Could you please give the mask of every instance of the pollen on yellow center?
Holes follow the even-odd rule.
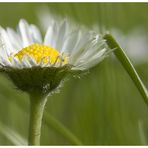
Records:
[[[30,56],[35,59],[35,60],[37,63],[41,62],[42,59],[43,61],[43,63],[48,63],[50,59],[50,63],[53,64],[56,62],[60,62],[62,60],[62,64],[66,64],[67,62],[67,58],[65,57],[64,59],[61,59],[59,52],[55,49],[51,47],[45,45],[37,44],[33,44],[29,46],[24,48],[16,54],[14,56],[20,60],[22,60],[23,56],[25,55]]]

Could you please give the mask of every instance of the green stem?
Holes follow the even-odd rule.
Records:
[[[49,114],[45,112],[44,116],[45,118],[44,119],[46,123],[47,124],[60,134],[70,141],[72,144],[78,145],[82,145],[82,142],[68,129],[61,123],[56,119]]]
[[[121,63],[125,69],[126,70],[133,81],[141,94],[143,97],[146,104],[148,105],[148,92],[146,88],[140,78],[134,67],[131,62],[129,58],[128,58],[123,50],[118,44],[112,36],[111,34],[106,34],[105,33],[104,38],[106,41],[106,42],[111,49],[115,49],[114,52],[114,53],[117,58]]]
[[[44,98],[37,94],[31,94],[30,97],[30,118],[29,133],[29,141],[28,145],[40,145],[40,140],[41,130],[42,120],[44,109],[47,99],[48,98]]]

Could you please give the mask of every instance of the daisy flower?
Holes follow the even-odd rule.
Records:
[[[29,132],[28,145],[40,145],[40,137],[42,121],[43,113],[47,98],[48,95],[54,92],[54,91],[61,83],[68,74],[73,74],[85,71],[89,69],[97,64],[105,58],[108,54],[108,50],[105,42],[101,35],[99,35],[92,31],[88,31],[87,29],[81,29],[76,27],[72,28],[66,20],[59,22],[52,20],[43,38],[41,34],[39,29],[34,25],[29,25],[25,19],[21,19],[16,30],[16,31],[10,28],[3,29],[1,26],[0,31],[0,71],[8,75],[8,76],[20,90],[27,92],[30,96],[30,115]]]
[[[25,19],[21,19],[17,27],[16,31],[10,28],[4,29],[1,26],[0,31],[0,48],[1,52],[0,57],[0,67],[1,71],[6,73],[13,81],[16,86],[20,89],[27,92],[38,92],[41,94],[46,95],[57,87],[67,74],[72,73],[78,71],[84,71],[94,66],[101,61],[107,56],[108,52],[105,42],[100,35],[95,34],[93,31],[89,31],[84,29],[80,30],[76,28],[71,30],[68,24],[67,20],[65,20],[60,23],[53,21],[49,26],[46,33],[44,38],[42,38],[40,31],[35,25],[29,25]]]

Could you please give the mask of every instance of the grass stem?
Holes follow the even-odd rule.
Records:
[[[125,69],[133,81],[136,86],[143,97],[146,104],[148,105],[148,91],[143,83],[135,69],[130,60],[126,54],[123,50],[118,44],[111,34],[108,34],[108,33],[104,35],[104,40],[105,38],[107,45],[108,43],[109,48],[114,49],[115,49],[114,52],[114,53],[117,58],[121,63],[122,65]]]

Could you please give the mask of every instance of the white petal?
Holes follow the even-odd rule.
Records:
[[[13,47],[14,51],[16,51],[20,50],[23,46],[22,47],[22,42],[19,36],[13,29],[9,28],[7,28],[7,32],[9,39],[10,40]]]
[[[18,32],[20,33],[23,43],[23,47],[25,47],[33,43],[33,40],[29,31],[29,26],[27,22],[25,20],[21,19],[18,26]]]
[[[30,25],[30,32],[34,42],[37,43],[42,43],[42,39],[41,34],[38,28],[34,25]]]
[[[14,57],[11,59],[12,67],[19,68],[23,68],[24,67],[23,64],[21,64],[20,60]]]
[[[79,35],[79,31],[75,31],[69,34],[64,42],[64,44],[62,50],[61,49],[60,53],[65,53],[70,54],[74,48],[76,46]]]
[[[12,65],[9,60],[6,59],[1,56],[0,59],[0,64],[4,66],[12,66]]]
[[[82,69],[80,70],[84,69],[82,70],[90,68],[97,64],[101,61],[106,57],[106,54],[105,54],[107,50],[108,49],[103,48],[105,49],[103,49],[100,51],[95,55],[86,61],[80,61],[78,65],[75,65],[74,69]]]
[[[11,56],[9,55],[14,52],[13,47],[9,39],[8,35],[4,29],[2,28],[0,28],[0,31],[2,43],[4,47],[2,48],[5,48],[5,52],[7,53],[7,56]]]
[[[44,40],[44,44],[52,47],[55,48],[55,45],[57,37],[57,33],[58,31],[56,23],[55,22],[50,26],[49,27],[46,33]]]
[[[2,57],[7,59],[8,57],[8,55],[6,51],[6,46],[0,34],[0,56],[2,56]]]
[[[28,56],[28,60],[29,64],[33,67],[33,66],[37,66],[38,65],[36,61],[34,60],[35,59],[30,56]]]
[[[95,55],[99,52],[101,52],[98,50],[102,50],[104,47],[104,41],[100,41],[102,42],[95,40],[97,41],[93,41],[95,42],[89,45],[92,45],[87,48],[89,49],[85,49],[87,50],[79,56],[74,63],[74,64],[78,64],[76,63],[80,61],[80,60],[84,60],[84,61],[88,60],[88,59],[93,57],[93,55]]]
[[[57,39],[56,43],[56,47],[55,47],[60,53],[60,49],[61,51],[64,43],[65,36],[67,35],[67,29],[68,25],[67,27],[67,22],[68,21],[64,20],[59,27]]]
[[[21,61],[21,62],[23,65],[23,67],[27,68],[31,68],[32,66],[29,62],[29,57],[26,55],[24,55]]]
[[[89,47],[93,39],[94,41],[95,39],[93,35],[92,37],[92,33],[91,35],[89,31],[88,33],[86,33],[80,36],[79,42],[77,44],[73,50],[71,54],[70,61],[71,63],[75,63],[73,62],[77,60],[76,59],[82,54],[82,51],[83,53],[85,49],[86,50],[88,45]]]
[[[93,39],[91,38],[95,38],[94,37],[91,32],[87,32],[85,33],[81,33],[79,37],[79,41],[77,45],[75,47],[72,53],[73,54],[78,54],[76,53],[81,51],[79,50],[83,48],[81,47],[83,47],[89,42]]]

